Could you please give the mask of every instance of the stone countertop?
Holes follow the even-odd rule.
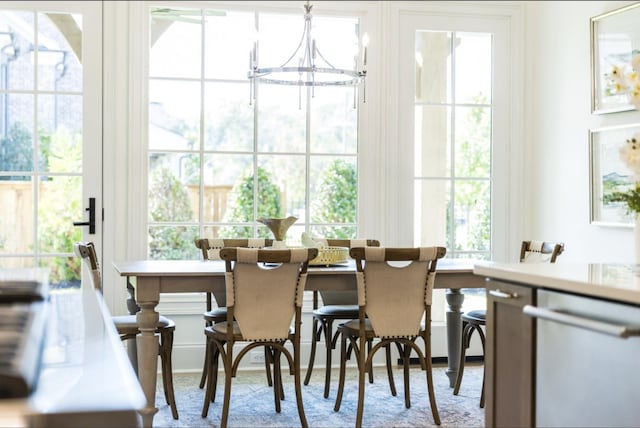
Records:
[[[0,399],[0,426],[23,427],[31,426],[98,427],[132,427],[138,423],[138,410],[143,408],[146,400],[135,373],[129,361],[102,296],[93,290],[70,290],[52,291],[46,310],[49,321],[45,339],[41,368],[36,390],[26,399]]]
[[[474,274],[489,278],[538,287],[574,293],[586,296],[616,301],[629,304],[640,305],[640,266],[628,264],[596,263],[515,263],[475,262],[474,267]]]

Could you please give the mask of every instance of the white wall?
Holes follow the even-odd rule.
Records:
[[[640,122],[639,111],[598,115],[590,114],[590,18],[632,3],[624,1],[527,1],[525,12],[525,151],[525,191],[524,200],[525,212],[524,233],[534,239],[563,240],[567,248],[558,262],[583,261],[634,262],[632,229],[592,225],[589,221],[589,129]]]

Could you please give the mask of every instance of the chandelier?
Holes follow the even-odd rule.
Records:
[[[361,62],[356,55],[354,59],[354,69],[338,68],[332,65],[321,52],[315,39],[312,35],[312,16],[311,11],[313,7],[308,0],[304,7],[305,11],[304,18],[304,30],[298,46],[288,59],[281,66],[269,67],[259,67],[258,62],[258,47],[255,41],[250,54],[250,68],[248,73],[251,89],[250,99],[255,99],[257,83],[300,86],[300,92],[303,87],[311,87],[312,97],[316,86],[354,86],[354,108],[357,94],[356,89],[362,82],[363,102],[366,102],[366,77],[368,36],[365,34],[362,41],[363,51]],[[358,62],[363,66],[358,70]]]

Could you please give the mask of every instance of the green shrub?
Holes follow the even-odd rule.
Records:
[[[318,197],[312,205],[312,222],[321,223],[333,223],[337,226],[347,223],[352,224],[356,223],[357,194],[357,174],[355,166],[351,163],[340,159],[335,159],[323,173],[318,190]],[[339,238],[350,239],[355,238],[355,227],[337,227],[319,226],[317,230],[317,235],[327,238]]]
[[[182,182],[165,166],[160,166],[152,173],[149,191],[149,213],[150,221],[157,222],[171,222],[171,223],[192,221],[193,213],[188,192]],[[194,241],[198,234],[197,227],[175,225],[165,226],[150,226],[149,233],[149,258],[154,259],[189,259],[193,257],[195,248]]]
[[[252,223],[258,218],[272,218],[285,216],[282,210],[282,197],[280,189],[273,181],[268,171],[261,167],[257,168],[257,182],[258,186],[257,199],[257,217],[254,217],[254,190],[255,182],[252,168],[246,169],[237,180],[231,191],[229,205],[222,222],[229,223]],[[220,237],[252,238],[248,233],[251,229],[244,226],[229,226],[220,227]],[[272,233],[267,229],[260,228],[259,236],[270,237]]]

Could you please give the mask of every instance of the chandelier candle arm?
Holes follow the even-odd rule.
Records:
[[[254,42],[250,57],[250,64],[248,75],[251,86],[250,92],[255,100],[257,92],[256,84],[260,83],[311,87],[313,97],[315,86],[352,86],[356,89],[362,82],[363,86],[363,102],[366,102],[366,88],[365,84],[366,74],[368,37],[365,33],[362,42],[363,49],[362,70],[358,70],[358,55],[354,56],[354,69],[336,68],[323,56],[316,39],[312,37],[311,31],[312,27],[311,22],[312,18],[311,11],[313,7],[307,0],[304,17],[305,23],[301,40],[294,52],[285,63],[276,67],[260,67],[258,63],[258,43]],[[294,58],[298,58],[297,64],[293,64]]]

